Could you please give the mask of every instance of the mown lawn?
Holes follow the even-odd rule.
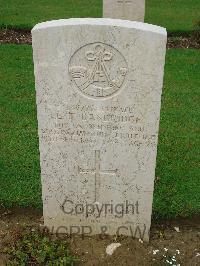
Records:
[[[162,106],[160,132],[156,176],[160,178],[156,186],[154,197],[154,210],[155,214],[163,217],[166,216],[188,215],[200,213],[200,173],[198,152],[200,144],[200,111],[199,107],[200,97],[200,83],[199,79],[200,67],[200,54],[198,50],[169,50],[167,56],[165,74],[165,81]],[[1,56],[0,67],[0,118],[1,128],[0,135],[1,139],[0,174],[0,204],[7,206],[15,205],[41,207],[41,193],[38,144],[36,111],[32,56],[31,46],[23,45],[0,45],[0,52]]]
[[[0,65],[0,119],[1,129],[0,134],[1,142],[0,171],[0,200],[7,205],[15,204],[24,206],[33,205],[37,206],[40,202],[41,195],[39,167],[39,158],[37,132],[37,126],[34,85],[33,70],[31,46],[0,45],[0,52],[1,56]]]
[[[54,19],[76,17],[102,17],[102,0],[30,0],[0,0],[0,27],[24,28],[31,29],[36,24],[40,22]],[[166,27],[169,32],[175,32],[173,31],[184,32],[198,29],[197,25],[200,24],[200,0],[146,0],[146,22]]]
[[[162,100],[162,104],[159,141],[156,174],[160,179],[156,188],[154,199],[154,210],[162,216],[167,215],[175,216],[178,214],[183,216],[195,213],[200,213],[200,156],[199,152],[200,142],[200,81],[199,77],[200,69],[200,54],[199,50],[174,49],[168,51],[166,59],[165,75],[164,88]]]

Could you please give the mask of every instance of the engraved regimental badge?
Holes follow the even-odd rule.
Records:
[[[118,50],[111,46],[103,43],[93,43],[84,46],[77,50],[73,55],[70,60],[69,67],[69,71],[72,79],[81,92],[88,96],[95,98],[104,98],[112,95],[118,91],[122,86],[125,80],[127,73],[127,64],[125,59],[121,53]]]

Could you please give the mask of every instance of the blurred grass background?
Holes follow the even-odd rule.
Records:
[[[23,29],[30,29],[37,23],[49,20],[74,17],[102,17],[102,7],[103,5],[102,0],[33,0],[0,0],[0,28],[6,28],[4,27]],[[184,32],[193,31],[199,29],[200,23],[200,0],[146,0],[146,9],[145,22],[166,27],[169,32]]]

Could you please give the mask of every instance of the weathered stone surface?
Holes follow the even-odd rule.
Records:
[[[129,20],[144,22],[145,10],[145,0],[103,0],[103,17],[106,18],[122,19]]]
[[[148,240],[150,227],[158,135],[162,85],[166,45],[166,30],[159,27],[141,23],[128,21],[107,19],[68,19],[37,24],[32,31],[37,101],[41,168],[44,214],[44,223],[55,232],[73,232],[97,234],[103,232],[111,234],[120,234],[131,235]]]

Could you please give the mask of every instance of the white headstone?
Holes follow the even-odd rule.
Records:
[[[144,22],[145,10],[145,0],[103,0],[103,17],[106,18],[122,19],[129,20]]]
[[[39,132],[44,219],[44,223],[55,232],[98,234],[102,233],[130,235],[148,240],[151,218],[159,122],[166,44],[166,30],[156,26],[136,22],[107,19],[70,19],[47,22],[36,25],[32,31],[37,100],[37,105]]]

